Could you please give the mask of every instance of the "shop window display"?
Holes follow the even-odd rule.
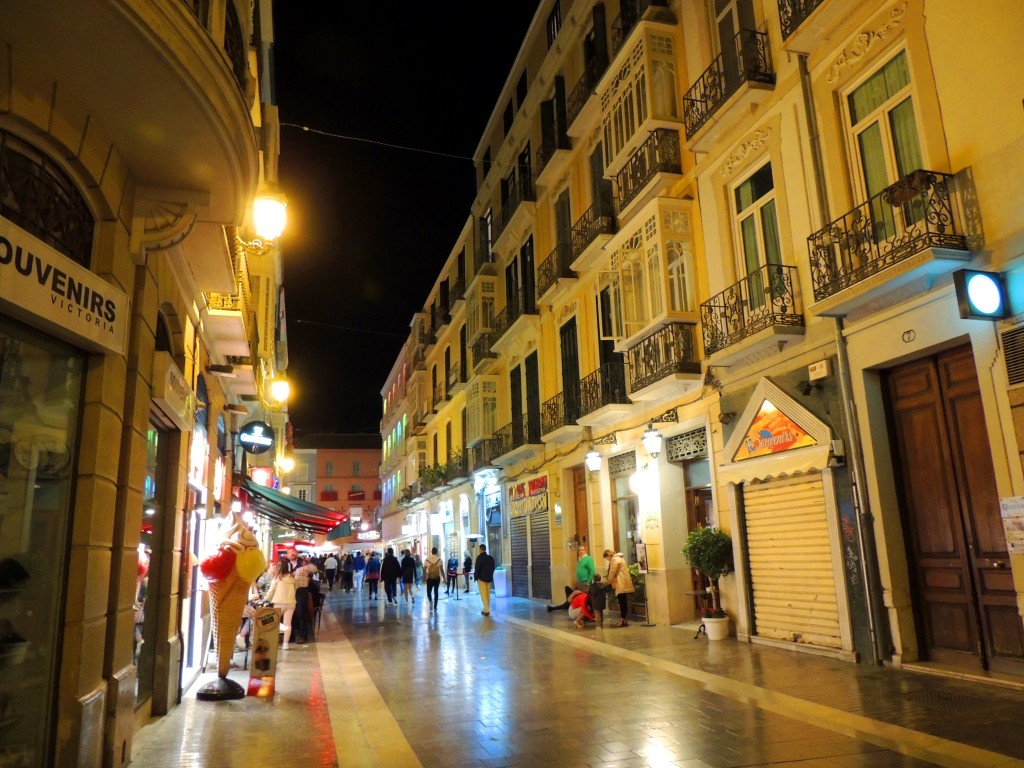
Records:
[[[166,435],[151,423],[147,432],[146,473],[143,485],[143,512],[141,525],[136,590],[133,659],[137,669],[136,684],[136,699],[139,703],[152,695],[157,612],[146,610],[148,596],[157,594],[155,580],[159,572],[158,563],[155,559],[159,552],[158,539],[162,516],[158,493],[163,490],[162,469],[165,462],[161,460],[166,450]]]
[[[71,348],[9,321],[0,320],[0,764],[14,768],[52,764],[50,727],[57,682],[59,637],[63,614],[73,470],[81,404],[83,357]]]

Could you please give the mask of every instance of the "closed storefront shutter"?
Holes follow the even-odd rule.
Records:
[[[530,515],[530,545],[532,557],[531,573],[532,577],[534,598],[551,600],[551,579],[550,532],[548,512],[546,505]]]
[[[754,610],[754,632],[761,637],[835,648],[841,647],[837,594],[821,475],[817,473],[805,477],[744,484],[743,496],[746,517],[747,539]]]
[[[511,518],[511,560],[512,596],[529,598],[529,556],[527,526],[528,517],[524,515],[517,517]]]

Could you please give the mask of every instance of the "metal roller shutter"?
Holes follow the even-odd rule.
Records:
[[[530,515],[530,546],[532,558],[531,572],[534,598],[551,600],[551,577],[550,530],[548,512],[546,505],[543,509],[535,511]]]
[[[527,526],[528,516],[512,517],[510,521],[511,531],[511,592],[513,596],[529,598],[529,556]]]
[[[838,605],[821,476],[817,474],[796,480],[776,480],[744,485],[744,494],[748,550],[753,597],[755,631],[758,636],[828,647],[841,647]]]

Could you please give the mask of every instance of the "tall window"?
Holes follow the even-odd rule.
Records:
[[[361,462],[357,460],[353,462],[353,468],[352,470],[353,476],[358,477],[361,475]]]
[[[910,75],[906,52],[902,51],[849,94],[846,100],[849,127],[858,168],[855,174],[860,192],[872,201],[872,215],[878,240],[890,237],[896,233],[895,216],[914,217],[911,207],[895,208],[875,196],[899,179],[923,166],[914,112]]]
[[[738,186],[734,191],[735,216],[741,259],[741,273],[746,275],[749,285],[749,299],[751,308],[764,305],[765,267],[781,264],[781,259],[774,185],[771,163],[766,163]]]
[[[561,27],[562,20],[561,15],[560,3],[556,2],[551,12],[548,17],[546,25],[547,39],[547,44],[549,49],[553,44]]]

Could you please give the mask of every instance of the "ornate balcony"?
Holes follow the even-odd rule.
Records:
[[[474,472],[483,468],[493,466],[493,459],[497,454],[499,448],[498,441],[494,438],[485,438],[477,442],[467,448],[470,462],[470,470]]]
[[[750,112],[768,96],[768,91],[774,87],[775,77],[771,61],[769,41],[766,33],[742,29],[735,37],[735,51],[717,56],[691,87],[684,98],[684,124],[687,138],[694,151],[708,151],[718,138],[738,121],[749,117]]]
[[[571,155],[571,139],[565,133],[557,135],[545,137],[538,148],[536,155],[537,185],[545,187],[560,178]]]
[[[508,190],[508,196],[503,203],[500,216],[495,228],[493,250],[500,253],[517,246],[534,215],[536,195],[532,176],[520,176]]]
[[[635,408],[627,395],[625,363],[621,360],[614,360],[606,363],[580,381],[580,415],[577,423],[592,427],[602,427],[616,422]]]
[[[574,224],[571,231],[572,262],[571,267],[576,273],[583,273],[593,266],[600,254],[603,247],[617,231],[615,218],[610,211],[602,212],[600,205],[594,204]]]
[[[499,347],[502,339],[515,324],[522,318],[532,315],[536,321],[537,310],[535,297],[525,296],[521,290],[520,292],[510,297],[505,307],[495,317],[493,326],[492,347]]]
[[[494,434],[495,447],[491,459],[492,463],[502,466],[513,464],[540,455],[543,451],[543,444],[540,437],[540,421],[537,417],[528,419],[521,413],[518,419],[498,429]]]
[[[810,54],[820,46],[830,43],[833,34],[842,22],[848,19],[863,6],[860,0],[778,0],[778,8],[784,47],[790,51]]]
[[[637,25],[647,10],[653,6],[663,8],[667,6],[667,0],[623,0],[619,16],[612,22],[611,31],[611,40],[612,58],[614,58],[621,49],[632,31]]]
[[[449,372],[448,379],[448,388],[449,398],[463,389],[468,382],[467,362],[465,357],[462,357]]]
[[[445,404],[451,399],[448,391],[447,382],[439,382],[433,389],[433,393],[432,402],[435,410]]]
[[[682,174],[679,134],[676,130],[666,129],[657,129],[651,133],[649,137],[629,159],[615,178],[618,195],[618,207],[620,215],[634,201],[642,202],[647,196],[655,196],[661,189],[670,185],[680,178]],[[651,195],[640,195],[649,185],[653,187]],[[660,176],[662,180],[658,185],[650,184]]]
[[[695,342],[694,323],[669,323],[642,340],[626,352],[629,371],[629,398],[634,401],[661,401],[671,399],[699,387],[701,382],[701,366]]]
[[[557,446],[580,439],[584,432],[584,427],[577,424],[581,410],[579,386],[574,383],[570,383],[570,387],[544,402],[541,407],[541,433],[542,439],[545,444]]]
[[[465,299],[466,287],[465,279],[460,277],[451,284],[448,297],[448,309],[449,313],[453,313],[457,304]]]
[[[572,258],[570,242],[564,240],[559,242],[548,257],[537,266],[537,303],[557,303],[561,294],[569,290],[576,281],[576,276],[571,267]]]
[[[452,453],[445,467],[448,485],[455,485],[465,481],[470,477],[469,457],[465,451]]]
[[[471,350],[472,350],[473,370],[474,374],[479,374],[489,370],[496,356],[491,350],[492,343],[495,337],[493,332],[488,331],[483,333],[473,342]]]
[[[970,250],[965,232],[962,202],[956,190],[954,175],[918,169],[808,237],[814,298],[813,313],[820,315],[845,315],[860,307],[880,309],[879,300],[886,294],[923,279],[928,285],[938,275],[954,271],[970,258]]]
[[[754,361],[777,353],[787,344],[801,339],[804,332],[804,318],[799,299],[797,271],[795,267],[773,264],[764,266],[702,304],[701,313],[705,355],[713,364],[726,366]]]
[[[586,112],[585,117],[596,117],[597,99],[591,100],[597,85],[608,66],[609,61],[607,56],[598,56],[592,57],[586,65],[582,76],[570,93],[567,100],[567,111],[568,135],[576,137],[584,135],[591,120],[577,120]],[[593,109],[587,110],[588,103],[593,104]]]
[[[417,343],[413,345],[411,357],[412,367],[413,371],[421,371],[425,370],[426,352],[426,347],[422,344]]]

